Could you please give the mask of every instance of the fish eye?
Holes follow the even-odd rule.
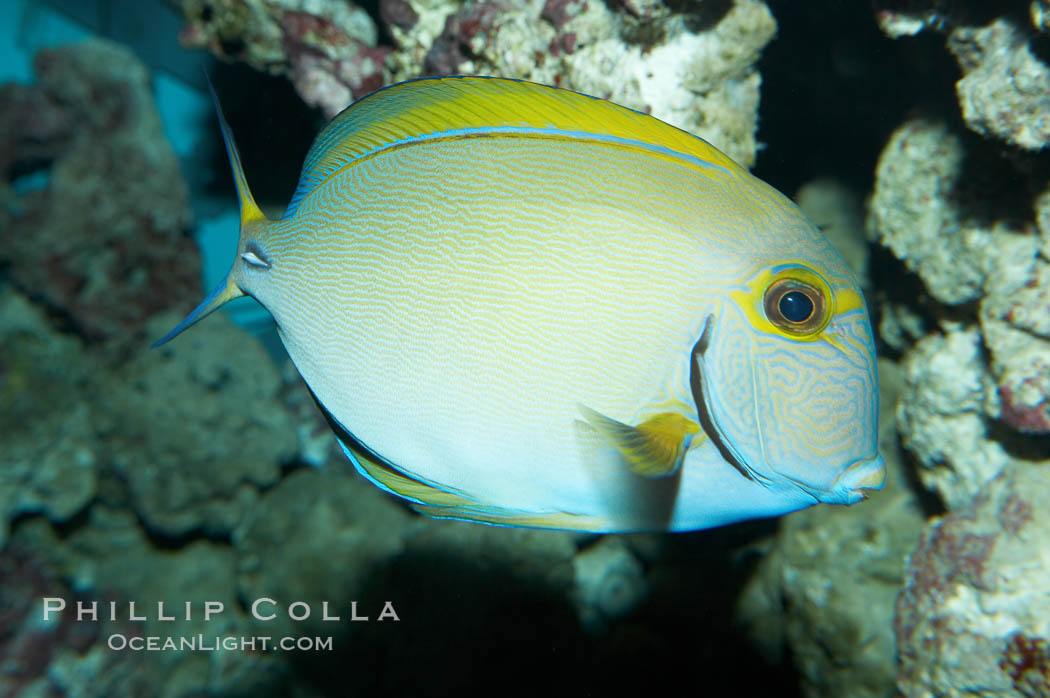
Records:
[[[814,306],[813,301],[804,293],[798,290],[790,290],[779,297],[778,308],[781,316],[791,323],[802,323],[809,319],[813,314]]]
[[[774,281],[767,290],[764,297],[764,307],[766,316],[772,324],[794,335],[810,335],[822,329],[826,323],[828,303],[824,293],[818,288],[799,279],[782,277]]]

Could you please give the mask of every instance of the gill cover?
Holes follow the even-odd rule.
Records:
[[[851,503],[863,498],[860,489],[881,486],[884,475],[883,463],[877,452],[878,395],[875,350],[865,303],[851,274],[844,269],[836,275],[799,260],[765,267],[740,288],[730,292],[722,313],[710,321],[694,357],[701,390],[701,414],[725,458],[746,476],[768,486],[797,486],[822,502]]]

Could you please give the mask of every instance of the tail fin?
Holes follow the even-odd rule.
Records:
[[[240,206],[242,231],[246,224],[255,221],[265,221],[266,217],[256,203],[251,193],[246,180],[238,151],[229,126],[225,118],[217,95],[209,77],[208,82],[209,89],[220,125],[228,157],[230,162]]]
[[[256,203],[247,184],[240,158],[231,130],[224,116],[212,83],[209,78],[208,84],[220,125],[228,157],[232,170],[240,207],[240,221],[242,240],[246,228],[253,224],[267,221],[266,217]],[[164,344],[232,299],[245,295],[234,280],[231,268],[224,281],[205,298],[198,307],[162,338],[153,344],[151,348],[155,348]]]
[[[244,294],[232,279],[232,275],[228,274],[221,284],[216,288],[185,318],[168,333],[151,345],[151,348],[156,348],[166,343],[231,300],[244,295]]]

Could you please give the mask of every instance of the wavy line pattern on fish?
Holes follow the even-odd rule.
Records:
[[[739,167],[708,143],[646,115],[567,90],[505,79],[456,77],[414,80],[382,89],[352,105],[321,132],[306,158],[298,187],[282,219],[267,221],[251,198],[227,125],[223,125],[243,211],[238,256],[226,281],[162,343],[237,295],[250,294],[271,311],[288,352],[332,424],[349,458],[364,476],[428,514],[495,524],[600,531],[689,530],[784,513],[820,502],[854,503],[882,483],[883,465],[876,448],[877,382],[871,325],[855,278],[822,235],[789,200]]]

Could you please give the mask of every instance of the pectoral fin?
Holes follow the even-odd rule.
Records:
[[[580,410],[587,423],[623,456],[631,472],[646,478],[666,477],[677,472],[693,440],[702,430],[698,424],[676,413],[660,413],[635,426],[626,425],[581,405]]]

